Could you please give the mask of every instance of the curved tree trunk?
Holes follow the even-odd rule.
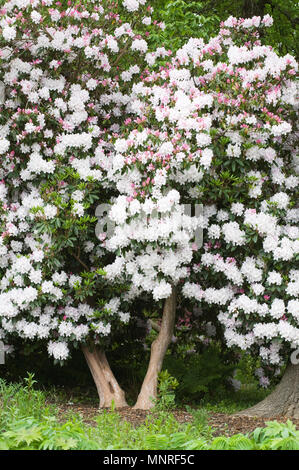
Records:
[[[83,346],[82,349],[97,388],[100,400],[99,408],[110,408],[114,402],[114,408],[119,408],[128,406],[126,401],[124,392],[119,385],[109,365],[105,352],[94,347],[91,351],[87,346]]]
[[[282,416],[299,419],[299,364],[295,365],[290,363],[287,367],[285,373],[282,378],[281,381],[270,395],[256,405],[235,414],[238,416],[249,416],[271,418]]]
[[[136,403],[133,409],[139,409],[148,410],[154,406],[153,399],[157,398],[157,393],[158,375],[162,368],[163,361],[168,347],[172,339],[175,322],[176,306],[176,290],[174,286],[170,297],[166,299],[164,306],[161,327],[157,338],[153,342],[151,346],[151,354],[148,369],[144,380]]]

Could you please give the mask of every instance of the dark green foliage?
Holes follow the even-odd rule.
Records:
[[[213,396],[220,395],[231,386],[229,379],[233,376],[233,372],[236,367],[236,364],[228,363],[223,354],[216,346],[210,346],[201,354],[196,353],[180,357],[173,357],[169,355],[165,358],[164,367],[178,380],[179,384],[176,390],[176,395],[179,400],[183,401],[194,400],[198,401],[206,395]]]

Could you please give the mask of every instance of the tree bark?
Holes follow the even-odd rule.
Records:
[[[290,363],[287,367],[285,373],[282,378],[281,381],[270,395],[256,405],[235,414],[238,416],[249,416],[271,418],[282,416],[299,419],[299,364],[295,365]]]
[[[100,401],[99,408],[111,408],[112,404],[115,408],[119,408],[128,406],[126,401],[124,392],[119,385],[109,365],[105,352],[94,347],[91,351],[87,346],[83,346],[82,349],[96,386],[98,391]]]
[[[148,369],[144,380],[136,403],[133,409],[139,409],[148,410],[154,406],[153,400],[156,399],[157,395],[158,375],[162,368],[163,361],[168,347],[173,336],[175,322],[176,306],[176,289],[173,287],[170,297],[166,299],[164,306],[162,320],[158,337],[153,342],[151,346],[151,354]]]
[[[250,0],[243,0],[242,10],[241,14],[243,18],[248,18],[254,16],[264,16],[265,12],[265,7],[268,2],[267,0],[260,0],[256,1]]]

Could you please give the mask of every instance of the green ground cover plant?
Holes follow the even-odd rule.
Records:
[[[49,398],[46,392],[34,389],[35,381],[32,374],[28,374],[25,383],[10,384],[0,379],[0,450],[155,450],[299,450],[299,432],[290,420],[283,424],[276,421],[270,421],[265,428],[256,428],[253,432],[246,434],[237,434],[229,437],[225,436],[213,436],[213,430],[207,421],[209,413],[213,405],[193,409],[189,407],[188,411],[192,413],[193,418],[189,423],[180,424],[168,409],[168,402],[165,410],[160,408],[157,412],[148,416],[142,425],[134,426],[130,423],[122,420],[117,411],[109,410],[101,411],[95,418],[93,424],[86,424],[78,413],[69,412],[64,414],[63,419],[58,414],[56,405],[47,403]],[[172,383],[171,377],[165,373],[164,386],[167,381]],[[219,404],[218,408],[226,412],[229,408],[227,403],[222,408]]]

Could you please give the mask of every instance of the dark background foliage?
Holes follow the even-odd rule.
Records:
[[[165,23],[166,27],[162,36],[164,42],[167,47],[174,50],[182,46],[185,41],[192,37],[203,37],[206,41],[210,37],[216,34],[219,27],[219,21],[224,21],[230,16],[241,17],[246,18],[254,16],[262,16],[269,14],[273,17],[274,23],[272,27],[267,29],[265,40],[267,44],[272,45],[279,54],[285,54],[289,53],[298,57],[299,51],[298,33],[299,27],[299,4],[294,0],[206,0],[202,1],[184,0],[153,0],[152,3],[155,10],[155,15],[158,20],[162,19]]]

